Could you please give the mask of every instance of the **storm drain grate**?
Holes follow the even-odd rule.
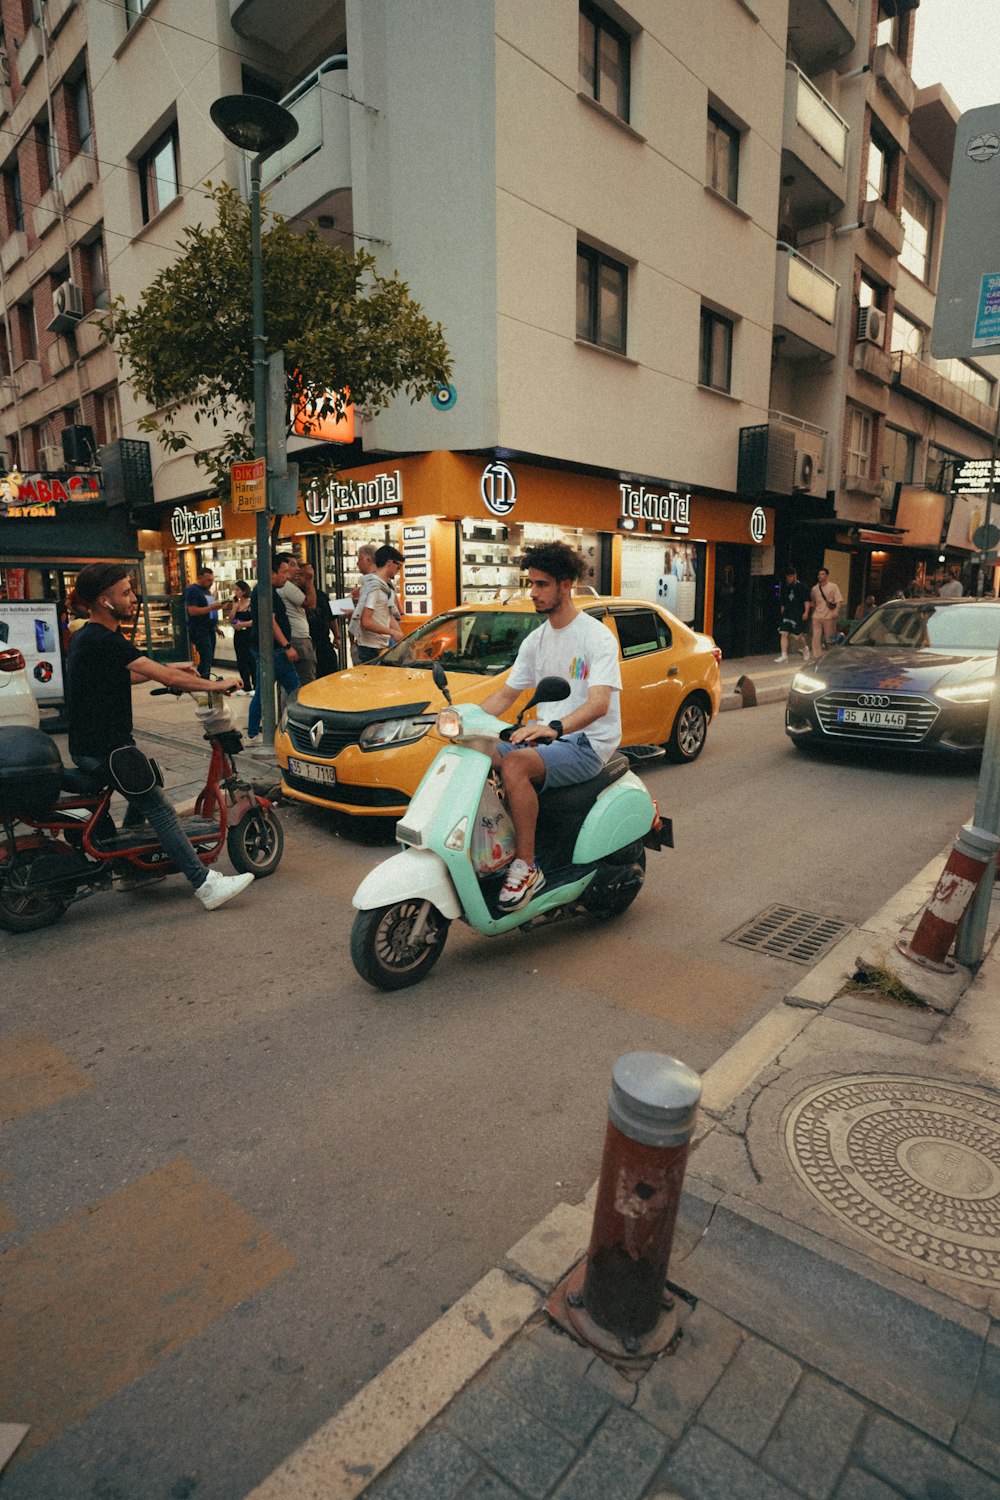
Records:
[[[784,905],[775,905],[765,909],[750,921],[727,936],[723,941],[800,964],[810,964],[827,951],[850,929],[850,925],[840,920],[800,910]]]

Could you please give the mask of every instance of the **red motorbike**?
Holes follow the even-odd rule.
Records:
[[[34,931],[59,921],[70,902],[102,890],[133,886],[176,869],[147,822],[117,830],[108,810],[114,788],[77,767],[64,767],[57,747],[44,731],[20,727],[0,728],[0,846],[0,928],[12,932]],[[273,806],[238,771],[235,758],[244,746],[223,695],[208,693],[208,707],[195,710],[212,750],[207,775],[191,816],[181,817],[181,825],[205,866],[214,863],[225,845],[234,868],[262,879],[275,871],[283,853],[283,830]]]

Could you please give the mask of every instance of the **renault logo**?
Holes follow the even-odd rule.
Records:
[[[858,696],[857,702],[859,707],[874,708],[888,708],[891,703],[890,697],[885,695],[871,694],[864,694]]]
[[[324,725],[322,720],[316,720],[309,730],[309,739],[314,749],[318,749],[323,735]]]

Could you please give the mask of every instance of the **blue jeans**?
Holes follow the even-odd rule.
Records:
[[[189,631],[189,638],[191,643],[197,650],[199,658],[198,667],[198,674],[203,678],[209,678],[213,665],[216,646],[216,635],[214,629],[210,632],[196,631]]]
[[[290,699],[294,700],[300,685],[298,675],[284,650],[275,649],[273,653],[275,681]],[[248,724],[248,737],[253,738],[260,734],[262,713],[261,700],[260,652],[255,648],[253,654],[255,669],[256,684],[253,697],[249,705]]]
[[[126,799],[130,807],[123,824],[126,828],[146,819],[151,824],[162,847],[180,873],[184,874],[195,890],[206,881],[208,873],[182,829],[175,809],[158,785],[149,791]],[[106,761],[94,757],[80,756],[74,758],[76,765],[82,770],[106,775]]]

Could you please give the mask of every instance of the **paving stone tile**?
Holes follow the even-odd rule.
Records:
[[[567,1375],[557,1364],[526,1343],[517,1343],[500,1357],[488,1370],[488,1381],[519,1401],[538,1418],[550,1425],[577,1446],[581,1446],[610,1407],[610,1400],[582,1377]]]
[[[443,1418],[446,1426],[479,1454],[508,1482],[535,1500],[541,1500],[570,1466],[576,1456],[576,1450],[549,1427],[533,1418],[521,1405],[487,1383],[473,1388],[450,1407]]]
[[[589,1367],[586,1376],[587,1382],[611,1396],[622,1406],[630,1407],[635,1403],[638,1386],[638,1377],[631,1379],[624,1376],[614,1367],[598,1356]]]
[[[807,1373],[803,1377],[761,1456],[761,1464],[811,1500],[828,1500],[844,1468],[865,1414],[865,1408],[847,1392],[820,1377]]]
[[[489,1473],[483,1473],[471,1482],[461,1493],[459,1500],[520,1500],[519,1495],[497,1476]]]
[[[695,1426],[685,1436],[659,1477],[668,1489],[675,1490],[687,1500],[798,1500],[794,1493],[772,1475],[765,1473],[752,1459],[703,1427]]]
[[[700,1421],[753,1457],[760,1453],[774,1428],[800,1377],[801,1368],[792,1358],[752,1335],[740,1348],[702,1408]]]
[[[993,1473],[1000,1474],[1000,1325],[994,1324],[988,1337],[973,1397],[955,1442],[956,1448]]]
[[[417,1441],[368,1492],[372,1500],[450,1500],[464,1492],[463,1487],[481,1467],[478,1457],[449,1433],[436,1428]]]
[[[1000,1483],[913,1430],[887,1418],[879,1416],[873,1420],[866,1434],[858,1456],[862,1465],[913,1500],[942,1496],[942,1500],[1000,1500]]]
[[[630,1411],[617,1409],[611,1411],[587,1447],[580,1461],[555,1491],[555,1500],[607,1500],[611,1495],[616,1500],[638,1500],[664,1457],[668,1446],[664,1436]]]
[[[900,1491],[892,1488],[876,1477],[856,1468],[851,1468],[845,1474],[834,1495],[834,1500],[900,1500]]]
[[[701,1301],[684,1324],[682,1335],[675,1353],[661,1358],[641,1381],[633,1409],[672,1439],[678,1439],[689,1424],[743,1341],[744,1335],[738,1324]]]
[[[524,1340],[569,1375],[584,1375],[596,1357],[593,1350],[578,1343],[554,1323],[547,1322],[530,1330]]]

